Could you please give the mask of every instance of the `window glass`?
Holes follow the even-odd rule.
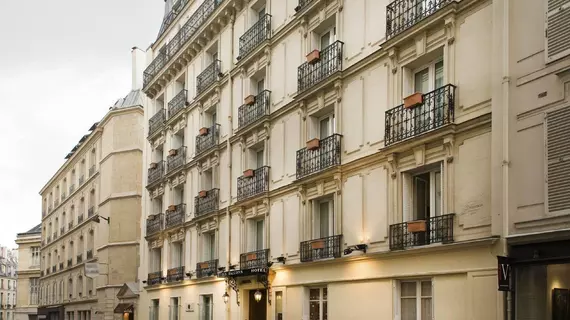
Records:
[[[256,221],[256,250],[260,250],[264,249],[263,241],[264,235],[264,220],[260,220]]]

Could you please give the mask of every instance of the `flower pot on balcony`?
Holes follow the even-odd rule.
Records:
[[[418,221],[413,221],[407,222],[408,232],[414,233],[419,232],[425,232],[426,230],[426,221],[424,220],[416,220]]]
[[[255,103],[255,96],[251,95],[247,96],[244,100],[244,104],[247,105],[251,105]]]
[[[152,169],[156,169],[157,167],[157,163],[154,162],[150,164],[150,168]]]
[[[248,169],[243,172],[244,177],[253,177],[254,175],[254,170],[252,169]]]
[[[176,205],[169,205],[168,207],[168,211],[172,211],[171,212],[176,210]]]
[[[320,146],[320,140],[318,138],[314,138],[314,139],[309,140],[306,145],[306,148],[309,150],[314,150],[319,148]]]
[[[320,51],[315,49],[306,56],[307,60],[307,61],[309,64],[313,64],[320,60]]]
[[[176,149],[172,149],[170,150],[169,151],[169,156],[175,156],[177,154],[177,150]]]
[[[205,190],[203,190],[199,192],[199,197],[201,198],[205,198],[207,195],[207,191]]]
[[[248,261],[257,260],[257,254],[255,253],[249,253],[251,254],[247,254],[246,259]]]
[[[312,242],[311,245],[311,249],[323,249],[325,246],[325,241],[323,240],[317,240],[319,241]]]
[[[209,262],[203,262],[199,264],[201,269],[205,269],[209,268],[210,265]]]
[[[200,129],[199,132],[200,135],[203,136],[207,135],[209,132],[209,128],[205,127],[204,127]]]
[[[417,106],[423,104],[423,97],[422,93],[418,92],[415,93],[405,98],[404,99],[404,107],[407,108],[412,108]]]

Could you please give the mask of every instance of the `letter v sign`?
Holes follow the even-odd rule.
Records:
[[[510,287],[511,269],[510,261],[508,257],[501,256],[497,256],[498,262],[498,290],[501,291],[510,291]]]

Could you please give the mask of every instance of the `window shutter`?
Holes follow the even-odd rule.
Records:
[[[547,9],[545,22],[546,24],[546,30],[545,34],[546,40],[545,50],[546,54],[546,63],[551,62],[570,54],[570,0],[547,0]]]
[[[548,206],[549,212],[554,212],[564,210],[570,210],[570,144],[567,139],[570,137],[570,106],[550,112],[546,114],[546,122],[547,170],[547,178]]]

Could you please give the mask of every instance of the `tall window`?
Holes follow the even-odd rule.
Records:
[[[39,278],[29,278],[30,289],[29,305],[38,305],[39,303]]]
[[[309,303],[310,315],[309,320],[327,320],[328,318],[327,297],[328,293],[326,287],[322,288],[309,288]]]
[[[433,316],[432,307],[432,284],[431,280],[423,280],[419,281],[404,281],[400,282],[400,304],[401,320],[431,320]]]
[[[172,297],[170,300],[169,316],[169,320],[178,320],[180,317],[180,313],[179,298],[177,297]]]
[[[249,236],[248,243],[248,251],[256,251],[265,249],[264,243],[265,229],[265,224],[263,219],[259,220],[254,220],[250,219],[248,222]]]
[[[179,242],[175,242],[171,243],[171,249],[170,253],[171,257],[171,261],[170,262],[171,268],[175,268],[180,267],[183,265],[184,258],[183,257],[183,242],[181,241],[177,241]]]
[[[322,238],[329,237],[334,235],[334,201],[330,198],[315,201],[313,216],[313,239],[317,239]]]
[[[150,269],[153,272],[157,272],[162,270],[162,248],[155,248],[151,250],[151,254]]]
[[[202,295],[201,297],[200,312],[200,320],[213,320],[213,296],[211,295]]]
[[[159,299],[153,299],[152,298],[151,303],[149,310],[149,320],[159,320]]]
[[[204,233],[203,236],[203,261],[209,261],[215,259],[215,244],[216,240],[214,231],[209,233]]]
[[[405,173],[403,176],[403,201],[404,217],[405,221],[422,220],[426,220],[432,217],[441,215],[442,208],[441,167],[438,165],[423,172],[415,173]]]

